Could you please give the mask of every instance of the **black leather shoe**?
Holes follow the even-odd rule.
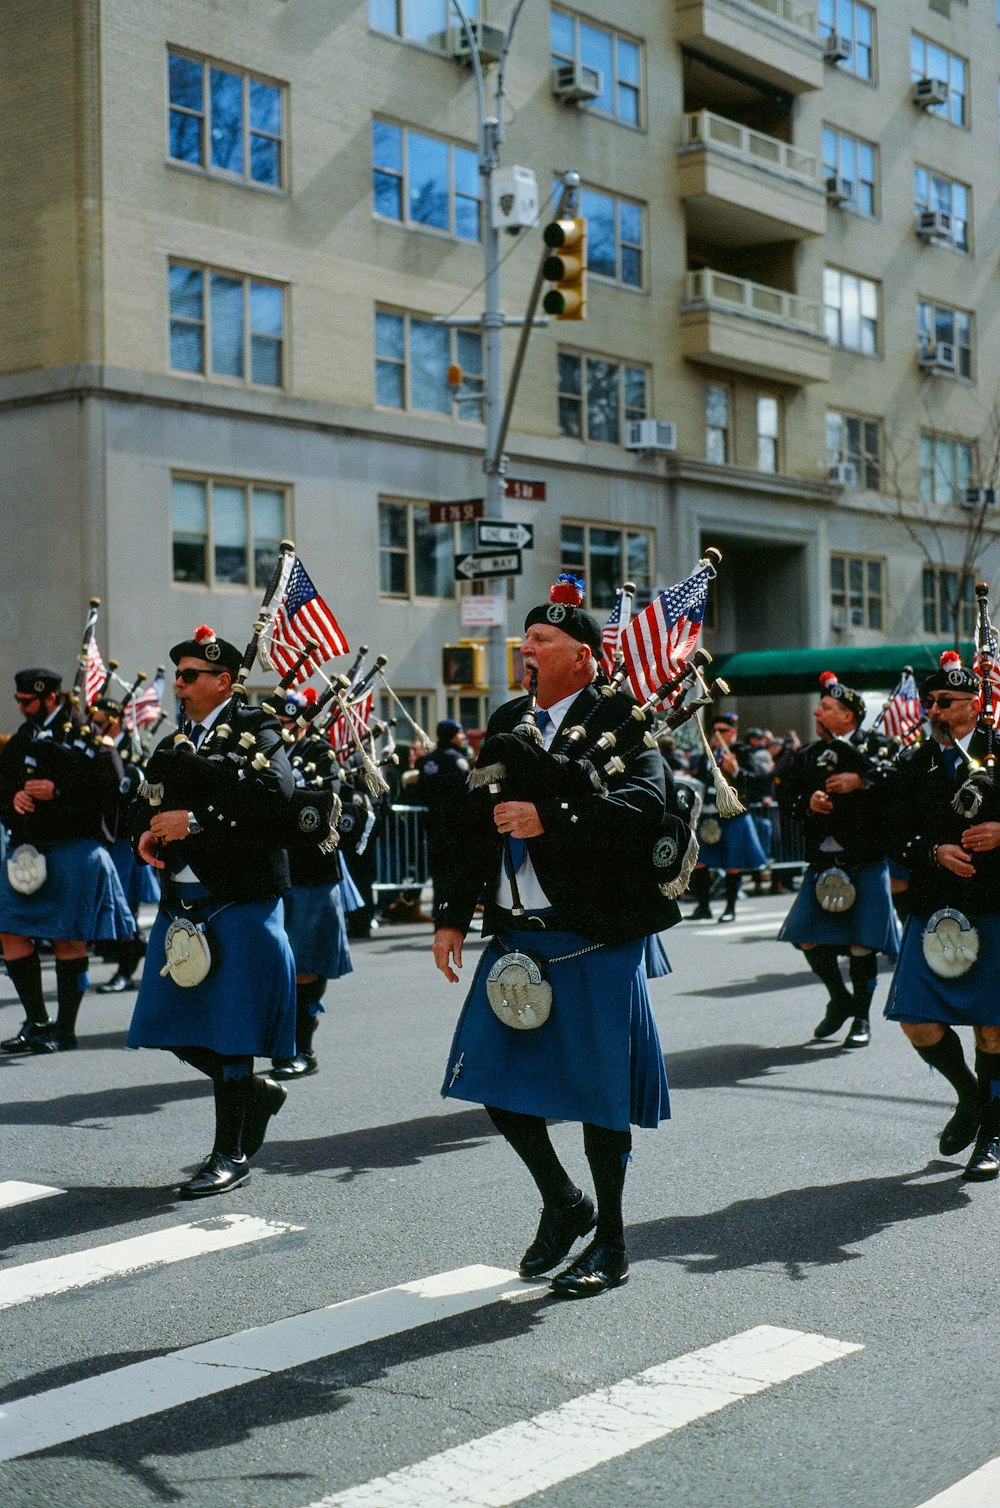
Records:
[[[971,1158],[962,1175],[965,1181],[988,1181],[996,1179],[1000,1173],[1000,1135],[993,1135],[981,1131],[976,1141]]]
[[[74,1032],[60,1031],[57,1027],[53,1034],[55,1046],[54,1050],[59,1052],[76,1050],[78,1046],[77,1038]]]
[[[287,1090],[268,1076],[254,1077],[252,1092],[244,1123],[242,1142],[244,1154],[248,1157],[254,1156],[263,1143],[270,1118],[279,1112],[287,1097]]]
[[[96,993],[103,994],[111,994],[129,991],[137,988],[135,980],[131,977],[118,972],[112,978],[96,988]]]
[[[593,1229],[596,1223],[594,1204],[587,1194],[581,1193],[580,1198],[572,1205],[544,1206],[535,1238],[526,1250],[519,1265],[519,1275],[523,1278],[532,1278],[545,1273],[565,1258],[575,1241]]]
[[[825,1039],[835,1034],[853,1014],[853,1005],[849,1002],[844,1006],[836,1004],[833,1000],[829,1000],[824,1017],[814,1030],[813,1037],[820,1040]]]
[[[556,1296],[566,1298],[580,1298],[598,1294],[628,1282],[629,1264],[625,1249],[594,1240],[572,1265],[551,1280],[551,1289]]]
[[[708,905],[702,904],[697,906],[695,910],[688,917],[689,920],[708,920],[712,919],[712,912]]]
[[[946,1157],[955,1156],[972,1142],[978,1133],[981,1116],[980,1106],[977,1097],[968,1099],[963,1105],[961,1098],[954,1113],[943,1129],[939,1141],[939,1152]]]
[[[272,1080],[290,1080],[312,1075],[318,1072],[318,1063],[314,1054],[310,1052],[299,1052],[294,1058],[274,1060],[272,1067],[268,1075]]]
[[[178,1188],[178,1197],[182,1199],[195,1199],[224,1193],[247,1182],[250,1172],[246,1156],[234,1160],[214,1152],[193,1177]]]
[[[723,923],[734,922],[736,918],[735,908],[731,907],[727,907],[722,913],[718,919],[719,923]]]
[[[871,1032],[869,1019],[865,1017],[855,1017],[850,1030],[843,1043],[843,1047],[850,1049],[869,1046],[871,1038]]]
[[[11,1054],[42,1054],[56,1052],[57,1046],[54,1031],[54,1024],[50,1022],[40,1023],[25,1021],[17,1035],[0,1043],[0,1049]]]

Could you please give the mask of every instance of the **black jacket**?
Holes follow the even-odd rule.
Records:
[[[338,791],[340,786],[337,763],[328,738],[316,733],[308,733],[289,749],[289,757],[297,787],[310,791]],[[342,879],[342,867],[337,848],[325,853],[315,844],[297,844],[289,849],[291,885],[331,887]]]
[[[117,833],[119,788],[123,773],[120,758],[111,746],[97,743],[81,731],[81,723],[60,710],[47,729],[25,720],[0,752],[0,819],[10,830],[13,847],[25,842],[38,846],[57,841],[84,838],[111,844]],[[35,811],[22,815],[13,809],[13,798],[31,778],[52,779],[56,788],[53,800],[36,802]]]
[[[627,759],[625,773],[608,777],[609,794],[600,796],[572,771],[565,773],[565,794],[558,789],[562,776],[543,755],[536,775],[506,781],[501,799],[535,801],[544,832],[527,842],[531,862],[561,926],[608,944],[620,943],[667,928],[680,919],[676,901],[665,899],[652,881],[639,883],[649,852],[666,820],[682,856],[689,831],[679,815],[671,784],[668,807],[665,768],[658,749],[642,746]],[[485,899],[483,934],[495,932],[498,920],[494,897],[500,871],[502,842],[493,821],[493,799],[484,787],[468,793],[454,814],[453,861],[445,894],[436,909],[435,923],[466,932],[479,899]],[[635,704],[627,696],[602,697],[593,686],[585,688],[571,705],[553,741],[552,752],[557,754],[562,733],[582,720],[597,702],[588,742],[602,731],[619,728]],[[491,735],[515,729],[528,702],[522,696],[500,708],[490,719],[480,765],[485,761]]]
[[[884,777],[872,769],[861,751],[844,740],[827,741],[819,740],[798,750],[778,789],[780,811],[783,818],[791,818],[803,825],[806,857],[810,864],[841,863],[862,865],[881,862],[886,857],[886,844],[881,823]],[[833,811],[825,816],[809,810],[810,798],[815,791],[824,789],[829,775],[857,772],[869,782],[864,789],[846,794],[832,794]],[[842,854],[821,851],[820,845],[830,836],[841,846]]]

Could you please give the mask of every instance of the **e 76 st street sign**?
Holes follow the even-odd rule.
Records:
[[[522,557],[520,551],[514,550],[504,553],[470,552],[455,561],[455,577],[456,581],[519,576],[522,572]]]
[[[489,519],[480,519],[475,522],[475,544],[477,549],[486,549],[499,546],[517,550],[533,548],[534,540],[533,526],[519,522],[506,522]]]

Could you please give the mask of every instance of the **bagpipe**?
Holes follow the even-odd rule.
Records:
[[[977,606],[976,653],[973,669],[979,678],[982,706],[979,724],[985,735],[986,751],[982,763],[972,759],[956,740],[951,742],[966,765],[967,776],[952,798],[953,809],[965,820],[972,822],[980,816],[983,805],[996,791],[995,768],[995,716],[993,676],[997,666],[998,636],[989,616],[988,599],[988,584],[979,581],[975,586]]]

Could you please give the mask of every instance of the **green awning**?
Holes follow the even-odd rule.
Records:
[[[711,667],[712,676],[725,679],[733,695],[767,695],[813,693],[818,690],[818,677],[824,671],[832,671],[846,684],[858,690],[892,691],[905,665],[913,668],[918,682],[938,667],[940,654],[955,647],[951,642],[863,647],[833,647],[822,649],[776,649],[764,651],[740,651],[716,654]],[[971,663],[974,647],[970,641],[958,646],[964,662]]]

